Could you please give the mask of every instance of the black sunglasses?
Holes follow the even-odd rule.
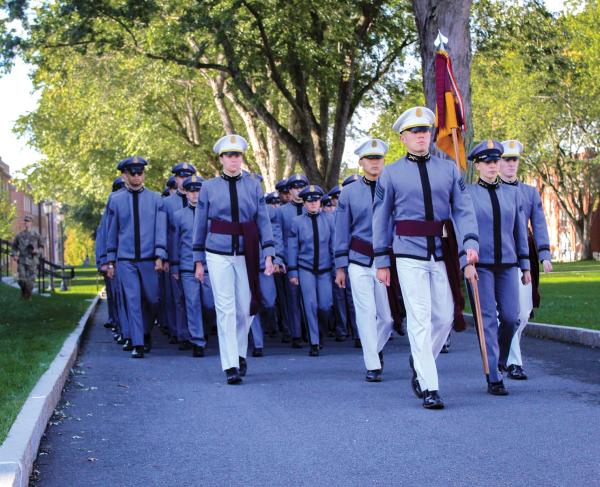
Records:
[[[136,175],[140,175],[144,173],[144,168],[128,168],[126,171],[128,174],[133,176]]]
[[[224,152],[220,155],[223,156],[227,156],[232,157],[237,156],[241,156],[242,153],[240,152],[234,151],[230,151],[228,152]]]

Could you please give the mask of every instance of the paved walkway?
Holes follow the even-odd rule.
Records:
[[[426,411],[412,394],[409,384],[408,347],[405,337],[394,339],[386,348],[384,382],[377,384],[365,383],[361,354],[348,343],[338,344],[328,341],[319,358],[308,358],[306,349],[298,351],[273,342],[262,359],[249,359],[249,373],[242,386],[226,386],[219,364],[216,337],[211,337],[207,358],[193,359],[189,352],[180,352],[156,331],[154,351],[144,360],[132,360],[113,343],[111,333],[101,326],[106,314],[104,303],[97,313],[71,381],[42,442],[33,486],[120,486],[321,486],[409,485],[422,486],[600,486],[600,351],[533,339],[524,339],[530,381],[506,383],[512,395],[498,398],[486,394],[474,333],[456,334],[450,354],[439,357],[441,393],[448,407],[441,411]]]

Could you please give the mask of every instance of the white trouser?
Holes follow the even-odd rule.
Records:
[[[250,308],[250,293],[245,260],[244,256],[234,256],[222,255],[206,252],[207,265],[216,308],[218,335],[221,362],[223,370],[239,366],[239,357],[247,358],[248,336],[251,323]]]
[[[376,277],[376,266],[365,267],[350,263],[348,267],[348,275],[352,283],[353,299],[356,316],[356,320],[362,346],[364,362],[367,370],[382,369],[378,354],[384,347],[390,336],[393,325],[393,319],[390,310],[386,287],[383,283],[379,283]]]
[[[533,308],[532,283],[525,285],[522,283],[521,278],[523,273],[520,269],[518,274],[519,284],[519,288],[520,322],[512,340],[507,362],[507,366],[514,365],[522,366],[522,357],[520,343],[522,333],[527,324]]]
[[[444,261],[424,261],[408,258],[396,258],[399,281],[407,313],[407,330],[416,372],[422,390],[439,390],[437,370],[435,361],[452,327],[454,311],[454,303]]]

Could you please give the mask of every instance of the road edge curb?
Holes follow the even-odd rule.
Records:
[[[46,371],[40,378],[27,398],[15,420],[5,440],[0,446],[0,487],[25,487],[29,485],[29,479],[41,440],[49,420],[62,395],[62,391],[70,370],[78,355],[82,336],[88,324],[101,299],[101,290],[95,297],[79,321],[77,326],[65,340],[60,350]]]

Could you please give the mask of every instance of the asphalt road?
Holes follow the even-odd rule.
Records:
[[[227,386],[220,368],[216,339],[212,336],[206,358],[195,359],[171,345],[155,330],[155,349],[143,360],[133,360],[112,341],[111,333],[101,326],[107,314],[104,303],[97,313],[74,372],[42,442],[31,485],[46,487],[109,486],[321,486],[405,485],[410,486],[600,486],[600,351],[533,339],[524,339],[529,381],[507,381],[509,397],[490,397],[486,392],[474,333],[455,334],[450,354],[439,357],[440,389],[447,408],[440,411],[425,411],[410,390],[407,339],[399,336],[386,346],[383,383],[365,383],[361,353],[348,342],[338,344],[328,340],[319,358],[307,357],[308,349],[294,350],[276,342],[269,343],[265,358],[249,358],[249,372],[242,386]]]

